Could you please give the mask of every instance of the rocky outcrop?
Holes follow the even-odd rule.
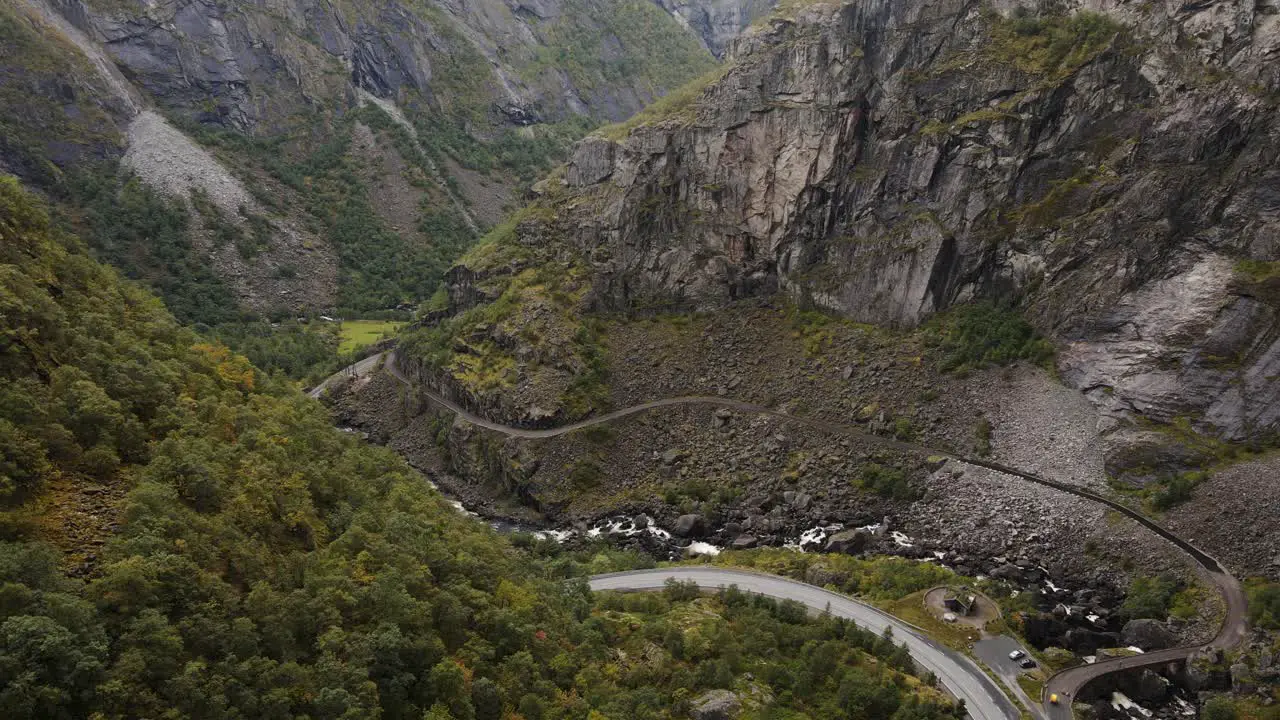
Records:
[[[776,0],[655,0],[659,6],[666,10],[701,39],[705,47],[718,57],[723,57],[732,41],[754,21],[768,13],[776,4]]]
[[[672,530],[673,534],[678,537],[687,538],[697,538],[705,535],[707,530],[705,517],[697,514],[687,514],[679,517],[676,522]]]
[[[43,0],[18,0],[0,5],[0,29],[6,38],[0,50],[0,125],[0,171],[12,173],[30,183],[45,186],[57,181],[66,167],[118,156],[124,143],[124,130],[138,110],[138,98],[130,91],[128,84],[105,58],[100,49]]]
[[[731,720],[736,717],[741,709],[741,702],[735,693],[727,690],[711,690],[698,697],[694,702],[691,714],[697,720]]]
[[[254,231],[268,233],[271,241],[250,257],[209,230],[201,213],[191,212],[192,243],[248,309],[260,312],[288,312],[332,306],[337,282],[332,249],[319,242],[314,233],[266,209],[215,155],[198,145],[149,107],[150,101],[113,62],[103,46],[77,27],[90,24],[89,7],[49,0],[20,0],[13,9],[4,9],[0,23],[15,34],[14,55],[3,60],[5,67],[0,83],[22,98],[0,97],[0,123],[5,124],[7,138],[0,142],[0,168],[14,172],[23,180],[61,197],[69,193],[58,185],[81,169],[99,173],[105,162],[118,160],[147,184],[190,205],[196,191],[224,221],[248,234],[249,215],[260,224]]]
[[[270,0],[19,0],[0,10],[7,46],[0,54],[0,122],[6,130],[0,144],[0,168],[57,195],[71,194],[56,185],[86,166],[94,173],[120,159],[146,183],[185,200],[194,186],[206,192],[225,217],[208,224],[193,205],[188,225],[193,256],[187,265],[210,265],[246,309],[269,315],[313,311],[386,309],[430,296],[439,269],[506,212],[507,199],[594,123],[622,120],[662,94],[715,66],[714,59],[691,33],[655,4],[575,0],[445,2]],[[382,188],[350,204],[312,197],[340,164],[360,165],[360,174],[402,171],[389,192],[379,177],[339,180],[343,190]],[[369,121],[372,103],[396,123],[376,122],[382,147],[375,148],[352,127]],[[382,282],[396,264],[428,277]],[[255,236],[232,251],[221,241],[246,229]],[[395,227],[374,227],[364,204]],[[384,277],[371,284],[362,277],[369,267]],[[335,227],[359,213],[358,229]],[[152,277],[158,274],[125,267],[131,275]],[[364,243],[352,237],[363,232],[375,238]],[[316,159],[320,163],[303,170],[296,165]],[[432,131],[417,142],[418,127]]]
[[[1127,646],[1136,646],[1145,651],[1160,650],[1175,646],[1178,640],[1177,636],[1173,633],[1161,622],[1151,619],[1135,619],[1126,623],[1121,632],[1122,642]]]
[[[856,554],[866,548],[870,540],[870,534],[863,530],[857,529],[839,532],[832,535],[828,538],[823,550],[827,552],[835,553]]]
[[[1065,12],[1001,6],[1001,13],[963,2],[815,5],[742,35],[733,45],[730,70],[697,97],[617,139],[595,138],[580,145],[564,176],[579,211],[569,224],[573,244],[592,258],[594,307],[613,310],[659,307],[710,308],[739,297],[783,289],[804,302],[857,320],[909,328],[934,312],[977,298],[1019,298],[1032,322],[1059,342],[1061,376],[1100,406],[1113,469],[1151,472],[1123,458],[1149,425],[1181,424],[1231,440],[1255,440],[1280,429],[1280,324],[1271,261],[1280,258],[1280,173],[1276,172],[1280,64],[1270,61],[1280,44],[1278,16],[1252,3],[1223,1],[1173,13],[1162,6],[1077,7]]]
[[[681,34],[678,27],[653,27],[652,47],[626,46],[617,36],[611,6],[588,0],[543,0],[515,3],[487,0],[464,3],[345,2],[340,5],[300,0],[282,2],[187,0],[103,3],[55,0],[62,14],[104,45],[111,58],[161,106],[199,122],[258,132],[280,129],[285,120],[310,107],[333,111],[350,99],[353,86],[382,97],[447,111],[475,112],[494,127],[531,125],[581,115],[617,121],[635,112],[653,97],[652,79],[637,72],[629,83],[615,72],[610,83],[589,66],[574,74],[539,59],[539,54],[563,41],[569,27],[586,31],[578,37],[598,36],[601,69],[612,63],[639,63]],[[677,47],[665,47],[668,62],[680,63],[694,46],[691,41]],[[650,21],[663,19],[661,9],[652,6],[632,9]],[[572,48],[590,64],[592,48]]]

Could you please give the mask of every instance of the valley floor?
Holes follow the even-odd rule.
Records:
[[[1132,578],[1173,571],[1193,582],[1194,572],[1181,554],[1133,522],[1090,503],[981,468],[934,462],[854,438],[830,436],[774,417],[739,413],[712,405],[663,408],[557,438],[530,440],[509,439],[432,412],[408,396],[399,381],[375,374],[336,402],[339,421],[367,431],[421,466],[439,472],[441,485],[481,512],[563,527],[614,515],[647,514],[669,529],[685,514],[704,517],[709,541],[727,546],[744,536],[761,545],[778,544],[816,526],[858,527],[885,521],[914,539],[911,547],[881,547],[886,551],[927,556],[941,552],[947,564],[966,574],[990,573],[1008,565],[1026,569],[1074,592],[1126,587]],[[720,314],[612,323],[606,333],[613,407],[623,407],[660,397],[711,395],[768,405],[792,414],[862,424],[871,431],[978,454],[1062,481],[1107,493],[1095,411],[1086,399],[1037,367],[990,368],[961,376],[937,372],[921,339],[842,322],[799,318],[785,309],[744,305]],[[1211,636],[1219,613],[1211,607],[1183,622],[1180,631],[1187,639]],[[1231,560],[1228,547],[1207,548]]]

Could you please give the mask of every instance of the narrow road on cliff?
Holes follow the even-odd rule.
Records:
[[[555,437],[656,409],[671,406],[710,405],[777,418],[826,432],[854,437],[909,452],[937,456],[988,469],[1099,503],[1132,519],[1176,546],[1201,567],[1223,596],[1226,612],[1219,633],[1205,645],[1188,646],[1103,661],[1064,670],[1051,676],[1046,683],[1042,700],[1050,720],[1068,720],[1072,717],[1070,702],[1088,682],[1113,672],[1161,665],[1173,661],[1186,659],[1197,650],[1230,649],[1242,643],[1247,633],[1247,599],[1241,584],[1215,559],[1139,512],[1113,500],[1075,486],[1059,482],[997,463],[941,449],[872,434],[858,426],[788,414],[768,407],[721,397],[691,396],[655,400],[554,428],[522,428],[499,424],[478,416],[454,402],[423,386],[417,386],[401,373],[393,350],[362,361],[326,380],[309,394],[317,398],[330,383],[343,376],[357,376],[370,373],[383,358],[382,366],[394,377],[422,393],[434,402],[474,425],[509,436],[534,439]],[[1057,693],[1062,702],[1057,706],[1047,703],[1050,693]]]
[[[395,353],[379,353],[359,361],[332,375],[307,392],[310,397],[318,399],[329,389],[343,379],[361,377],[368,374],[378,365],[379,361],[385,358],[387,362],[393,362]],[[391,374],[408,384],[408,380],[401,375],[397,369],[393,369]]]
[[[661,590],[668,579],[697,583],[698,587],[709,590],[736,585],[741,590],[778,599],[796,600],[816,612],[828,611],[834,616],[852,620],[859,626],[880,634],[891,627],[895,642],[905,644],[914,661],[923,670],[933,673],[943,687],[955,697],[963,699],[970,716],[976,720],[1017,720],[1021,714],[991,679],[973,660],[932,640],[911,626],[880,610],[851,598],[808,584],[765,574],[721,568],[675,567],[591,576],[589,583],[592,590]]]

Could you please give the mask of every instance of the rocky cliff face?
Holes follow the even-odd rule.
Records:
[[[478,123],[524,126],[582,115],[616,121],[636,111],[698,62],[696,45],[673,24],[663,24],[661,10],[649,3],[561,0],[401,3],[291,1],[287,2],[184,0],[148,3],[107,0],[55,0],[62,14],[105,46],[111,58],[160,105],[200,121],[241,129],[275,129],[304,108],[330,110],[357,87],[380,97],[457,114]],[[656,70],[659,61],[671,67],[665,74]]]
[[[660,6],[670,13],[698,36],[709,50],[718,57],[723,57],[732,41],[754,21],[766,15],[777,3],[773,0],[656,0]]]
[[[1017,298],[1033,323],[1059,342],[1061,376],[1102,406],[1113,472],[1144,473],[1187,454],[1213,455],[1212,442],[1188,451],[1168,427],[1186,427],[1233,440],[1260,440],[1278,431],[1280,336],[1275,288],[1280,254],[1280,176],[1277,172],[1280,22],[1275,6],[1252,3],[1043,6],[954,2],[868,2],[807,7],[790,19],[777,18],[733,43],[727,74],[684,103],[672,102],[645,124],[581,142],[563,177],[569,196],[548,201],[570,246],[589,268],[593,286],[583,307],[623,311],[647,307],[712,308],[738,297],[784,290],[802,301],[858,321],[909,328],[936,311],[979,298]]]
[[[500,218],[513,194],[557,160],[592,124],[622,118],[715,64],[696,37],[649,0],[561,0],[403,3],[225,0],[19,0],[0,15],[0,71],[5,79],[0,166],[59,196],[68,197],[67,176],[106,174],[117,160],[149,185],[187,205],[195,264],[208,264],[246,309],[267,313],[339,309],[362,313],[420,301],[431,294],[435,278],[467,244]],[[225,237],[252,234],[254,247],[231,248]],[[206,195],[213,217],[195,208]],[[38,112],[19,113],[26,97]]]

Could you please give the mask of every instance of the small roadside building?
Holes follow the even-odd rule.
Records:
[[[965,588],[958,591],[954,590],[948,590],[943,600],[944,607],[949,611],[961,616],[968,616],[973,610],[976,605],[976,596]]]

